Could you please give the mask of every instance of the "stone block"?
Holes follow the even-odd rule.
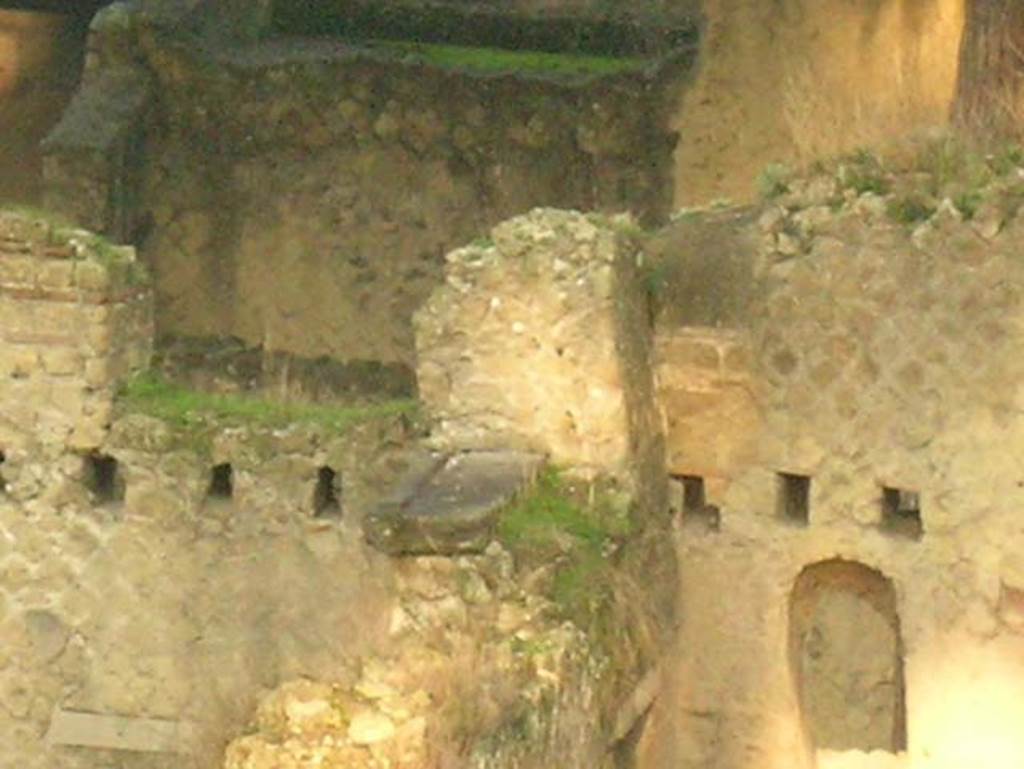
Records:
[[[54,711],[45,740],[49,745],[147,753],[188,753],[191,749],[195,727],[187,722],[148,718],[101,714],[58,709]]]
[[[398,493],[369,514],[364,522],[364,532],[369,542],[382,551],[395,555],[416,554],[447,554],[482,551],[492,539],[500,512],[508,502],[530,484],[543,463],[542,456],[527,453],[494,451],[490,452],[469,452],[452,456],[442,463],[416,463],[398,485]]]
[[[68,376],[81,371],[83,362],[79,353],[71,349],[63,347],[42,349],[41,354],[43,369],[47,374],[55,376]]]
[[[70,289],[74,283],[75,262],[64,259],[39,259],[36,271],[36,282],[39,287],[50,289]]]

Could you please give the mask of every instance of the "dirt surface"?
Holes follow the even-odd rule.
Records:
[[[753,197],[758,173],[771,162],[806,162],[818,157],[878,143],[909,132],[925,130],[945,122],[954,87],[962,18],[962,0],[868,0],[859,4],[841,0],[705,0],[706,24],[700,72],[678,111],[679,143],[676,154],[676,207],[727,197],[739,202]]]

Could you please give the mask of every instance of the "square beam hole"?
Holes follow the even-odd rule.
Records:
[[[780,518],[796,525],[805,526],[809,525],[811,476],[779,472],[777,476],[777,513]]]
[[[919,491],[894,487],[882,487],[881,504],[882,508],[881,527],[887,533],[912,539],[920,539],[923,533],[923,526]]]
[[[313,497],[313,511],[314,517],[341,517],[341,478],[330,466],[323,466],[318,469],[317,480]]]
[[[6,462],[6,453],[2,450],[0,450],[0,494],[7,492],[7,481],[4,472],[4,466]]]
[[[86,456],[85,461],[85,485],[97,504],[111,504],[123,502],[125,494],[125,485],[120,470],[118,462],[114,457],[98,453],[93,453]]]
[[[674,493],[677,506],[681,514],[683,524],[697,523],[702,524],[709,530],[718,530],[720,523],[720,512],[717,506],[708,504],[706,496],[705,480],[702,476],[690,475],[681,475],[672,477],[672,482],[676,485]]]
[[[233,494],[233,470],[230,463],[222,463],[216,465],[211,469],[209,485],[207,491],[207,498],[215,500],[227,500],[232,498]]]

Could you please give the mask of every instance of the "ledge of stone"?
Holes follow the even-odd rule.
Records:
[[[426,455],[413,465],[398,485],[394,494],[368,516],[364,523],[365,538],[377,549],[392,555],[421,554],[450,554],[482,551],[492,539],[500,512],[516,495],[531,484],[544,461],[542,455],[513,451],[473,451],[450,456]]]

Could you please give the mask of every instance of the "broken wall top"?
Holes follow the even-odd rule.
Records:
[[[0,350],[0,445],[8,452],[15,446],[47,445],[58,450],[95,448],[102,442],[110,417],[113,396],[119,382],[148,364],[152,342],[152,317],[148,278],[144,269],[135,262],[133,249],[112,246],[87,231],[64,229],[37,216],[0,211],[0,338],[4,343]]]

